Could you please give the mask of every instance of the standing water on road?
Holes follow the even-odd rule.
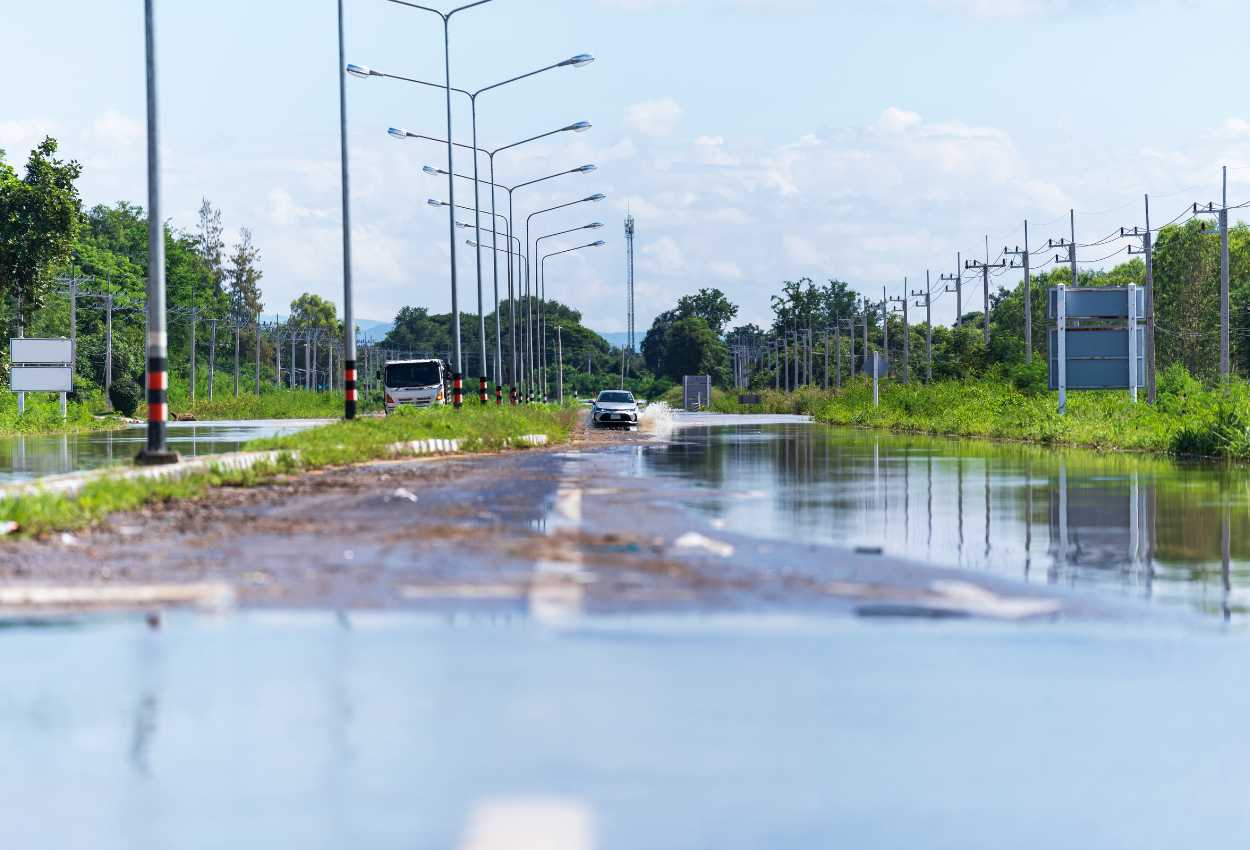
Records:
[[[146,426],[134,426],[118,430],[56,435],[18,435],[0,438],[0,484],[24,481],[47,475],[88,470],[131,461],[145,444]],[[253,421],[171,422],[168,427],[168,442],[173,450],[190,457],[236,451],[250,440],[287,434],[325,423],[321,420],[257,420]]]
[[[1222,465],[1186,464],[1138,455],[1070,451],[1023,445],[882,434],[793,423],[681,428],[669,443],[646,450],[639,474],[680,478],[724,493],[724,499],[691,499],[691,507],[710,513],[731,532],[798,542],[882,548],[885,553],[945,566],[987,571],[1032,582],[1108,588],[1132,596],[1173,600],[1227,617],[1244,613],[1250,600],[1250,513],[1250,470]]]

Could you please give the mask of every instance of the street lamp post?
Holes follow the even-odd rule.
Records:
[[[338,0],[338,15],[340,127],[343,265],[344,305],[344,353],[343,357],[344,397],[344,417],[349,420],[355,418],[357,405],[356,343],[355,339],[352,282],[349,163],[348,156],[346,100],[346,83],[343,0]]]
[[[509,219],[515,222],[514,203],[514,195],[517,190],[569,174],[588,173],[597,169],[593,164],[582,166],[531,180],[509,187],[492,181],[490,185],[507,192],[509,196]],[[522,383],[525,383],[525,361],[528,356],[528,372],[531,384],[533,379],[532,327],[533,316],[532,304],[526,303],[530,314],[527,321],[527,349],[526,356],[522,357]],[[539,211],[532,216],[581,203],[602,201],[606,196],[600,192],[585,198]],[[530,292],[528,221],[527,219],[526,240],[526,272],[524,280],[526,292]],[[440,176],[446,173],[441,170],[428,165],[422,169],[428,174]],[[515,350],[515,314],[509,317],[513,324],[513,345]],[[456,173],[455,177],[468,180],[473,178]]]
[[[543,281],[545,277],[545,264],[548,259],[588,248],[603,247],[606,243],[603,239],[597,241],[550,253],[542,256],[539,262],[539,272],[538,281]],[[542,348],[544,355],[542,366],[544,371],[543,375],[544,381],[544,401],[546,400],[545,393],[546,363],[545,358],[546,344],[545,333],[540,327],[540,333],[544,334],[542,340]],[[537,259],[537,239],[535,245],[535,255]]]
[[[477,98],[486,92],[560,67],[582,67],[595,61],[589,54],[579,54],[568,59],[484,87],[475,91],[451,87],[449,72],[447,84],[443,85],[413,78],[376,71],[366,66],[349,65],[348,72],[363,78],[375,76],[399,80],[433,88],[445,89],[448,105],[447,147],[449,160],[447,171],[454,171],[451,153],[453,147],[467,147],[475,152],[479,151],[477,140]],[[470,98],[472,145],[464,146],[453,141],[450,114],[450,98],[453,91]],[[486,348],[481,259],[481,249],[476,249],[475,254],[482,370],[479,385],[479,393],[484,404],[485,394]],[[479,160],[475,153],[473,160],[473,174],[475,222],[479,225],[477,236],[480,243],[480,229]],[[452,256],[454,264],[454,229],[452,235],[453,246]],[[449,200],[454,203],[454,194],[449,194]],[[492,156],[492,180],[493,176],[493,160]],[[497,284],[497,268],[496,264],[496,288]]]
[[[147,446],[137,455],[136,462],[142,465],[157,465],[178,463],[178,454],[167,449],[166,434],[168,381],[167,356],[164,226],[161,209],[158,109],[154,8],[156,0],[145,0],[146,94],[148,188],[148,207],[147,356]]]
[[[451,141],[453,133],[451,98],[452,90],[450,68],[450,19],[460,12],[489,3],[493,0],[477,0],[446,12],[402,0],[388,0],[396,4],[438,15],[442,21],[444,35],[445,97],[447,142],[447,172],[454,172],[454,153]],[[459,315],[454,217],[454,210],[449,210],[450,281],[456,368],[457,374],[462,374],[462,357]],[[448,182],[448,198],[454,204],[454,182],[449,175]]]
[[[454,142],[455,147],[471,150],[476,154],[487,154],[490,166],[490,181],[480,181],[476,174],[471,178],[460,175],[455,176],[474,180],[475,188],[481,182],[487,182],[491,187],[491,216],[499,216],[496,207],[496,189],[502,188],[508,191],[511,201],[511,191],[495,182],[495,158],[499,153],[564,132],[585,132],[593,127],[588,121],[580,121],[569,125],[493,149],[488,149]],[[496,328],[496,381],[502,380],[502,332],[499,305],[498,253],[492,255]],[[445,140],[393,127],[388,129],[388,134],[395,138],[421,140],[444,144]],[[515,333],[513,328],[513,345],[512,392],[515,392],[517,381],[516,366]],[[509,278],[509,298],[512,299],[512,262],[509,254],[507,270]],[[367,76],[372,75],[385,76],[366,69],[357,69]],[[439,174],[439,170],[426,166],[427,173]],[[441,206],[446,203],[430,200],[431,205]],[[435,85],[421,81],[407,80],[423,85]],[[511,305],[513,322],[515,318],[515,306]],[[497,242],[492,239],[492,247],[497,248]],[[473,97],[469,92],[461,91],[467,96]],[[479,208],[475,200],[474,213]],[[511,219],[509,219],[509,230],[511,233]]]
[[[545,318],[542,307],[545,303],[545,285],[543,275],[543,268],[540,263],[539,272],[536,284],[539,297],[540,310],[538,328],[538,334],[540,341],[540,365],[542,380],[542,391],[545,398],[547,392],[547,344]],[[603,227],[603,222],[592,222],[585,225],[537,237],[534,244],[536,257],[539,252],[541,242],[545,239],[553,238],[584,230],[598,229]]]

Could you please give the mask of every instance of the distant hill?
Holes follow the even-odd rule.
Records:
[[[385,322],[373,320],[362,319],[358,319],[355,323],[362,338],[371,339],[377,341],[382,340],[390,331],[393,327],[393,322]]]
[[[623,331],[621,332],[597,332],[599,336],[608,342],[613,348],[620,348],[625,346],[628,341],[628,332]],[[636,333],[636,344],[641,342]]]

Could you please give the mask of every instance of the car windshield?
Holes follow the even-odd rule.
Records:
[[[428,362],[390,364],[386,366],[385,383],[387,387],[397,388],[434,386],[442,383],[440,366],[437,362],[427,361]]]
[[[619,391],[603,391],[598,397],[598,402],[607,403],[633,403],[634,399],[631,393]]]

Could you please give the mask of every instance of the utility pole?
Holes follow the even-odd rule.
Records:
[[[931,309],[931,290],[930,271],[926,269],[926,291],[913,291],[909,294],[913,297],[925,296],[923,304],[926,312],[926,383],[932,383],[932,332]],[[918,301],[916,306],[923,306]]]
[[[909,362],[910,358],[909,343],[909,310],[908,279],[904,277],[904,295],[900,297],[893,297],[889,299],[891,303],[901,304],[903,319],[903,384],[909,384]]]
[[[113,376],[113,333],[112,329],[113,311],[113,297],[111,293],[105,296],[106,304],[106,334],[104,371],[105,393],[107,397],[111,388]]]
[[[1220,376],[1222,381],[1227,381],[1231,371],[1230,352],[1230,291],[1229,222],[1227,196],[1227,166],[1223,166],[1222,201],[1220,206],[1216,207],[1210,202],[1205,209],[1200,209],[1196,202],[1193,206],[1193,214],[1216,214],[1219,230],[1221,255],[1220,260]]]
[[[1148,402],[1152,404],[1156,401],[1155,327],[1153,269],[1153,235],[1150,227],[1149,196],[1145,195],[1145,207],[1146,225],[1144,230],[1135,226],[1132,229],[1121,227],[1121,236],[1127,238],[1136,237],[1142,239],[1142,248],[1136,249],[1129,245],[1128,254],[1143,254],[1145,265],[1146,356]]]
[[[883,295],[881,303],[881,313],[883,329],[883,341],[882,350],[886,359],[887,373],[888,374],[890,366],[889,331],[888,327],[889,309],[890,300],[887,294],[886,287],[883,285]]]
[[[190,349],[190,390],[189,395],[192,402],[196,401],[197,375],[197,362],[196,327],[198,318],[197,311],[197,307],[193,305],[190,309],[189,347]]]
[[[563,386],[563,367],[561,326],[558,323],[556,327],[557,343],[557,385],[558,403],[563,404],[564,399]]]
[[[625,222],[625,229],[627,264],[627,345],[628,351],[632,354],[635,348],[635,220],[631,214],[627,214]]]
[[[961,253],[957,252],[957,257],[956,274],[952,275],[942,274],[939,279],[940,282],[953,282],[955,285],[953,289],[949,286],[945,288],[945,292],[954,292],[956,296],[956,318],[955,327],[961,327],[963,311],[962,308],[962,277],[963,263]]]
[[[1067,250],[1071,276],[1070,286],[1077,287],[1078,283],[1078,275],[1076,253],[1074,211],[1070,209],[1070,239],[1066,240],[1062,238],[1057,241],[1053,239],[1048,239],[1048,248],[1062,248]],[[1058,253],[1055,257],[1056,264],[1062,262]]]
[[[1024,246],[1022,250],[1018,245],[1013,251],[1004,246],[1003,255],[1019,257],[1019,262],[1012,260],[1010,268],[1023,268],[1024,280],[1024,323],[1026,364],[1031,364],[1033,351],[1032,312],[1030,261],[1028,229],[1028,221],[1024,220]]]
[[[990,341],[990,304],[988,279],[990,270],[996,268],[1006,268],[1008,264],[1006,260],[995,263],[989,263],[988,246],[988,234],[986,240],[986,258],[984,262],[977,260],[968,260],[964,266],[969,270],[980,270],[983,278],[983,296],[984,300],[983,321],[983,336],[985,346],[988,352]]]
[[[829,334],[827,328],[824,332],[823,357],[824,361],[823,390],[828,391],[830,385],[829,376],[830,357],[829,348]]]
[[[850,345],[849,354],[850,359],[849,364],[849,377],[853,380],[856,372],[855,347],[855,341],[856,329],[854,316],[846,320],[848,327],[849,347]]]
[[[210,352],[208,382],[208,399],[213,401],[215,367],[215,356],[217,352],[217,348],[216,344],[218,319],[214,318],[210,324]]]
[[[841,389],[841,358],[842,354],[841,347],[841,321],[840,317],[835,317],[834,321],[835,335],[835,347],[836,351],[835,360],[835,370],[834,374],[835,388]]]
[[[261,354],[260,333],[261,329],[260,318],[260,314],[257,313],[254,327],[255,331],[254,353],[255,375],[254,380],[255,394],[259,397],[261,390],[260,368],[261,364]]]

